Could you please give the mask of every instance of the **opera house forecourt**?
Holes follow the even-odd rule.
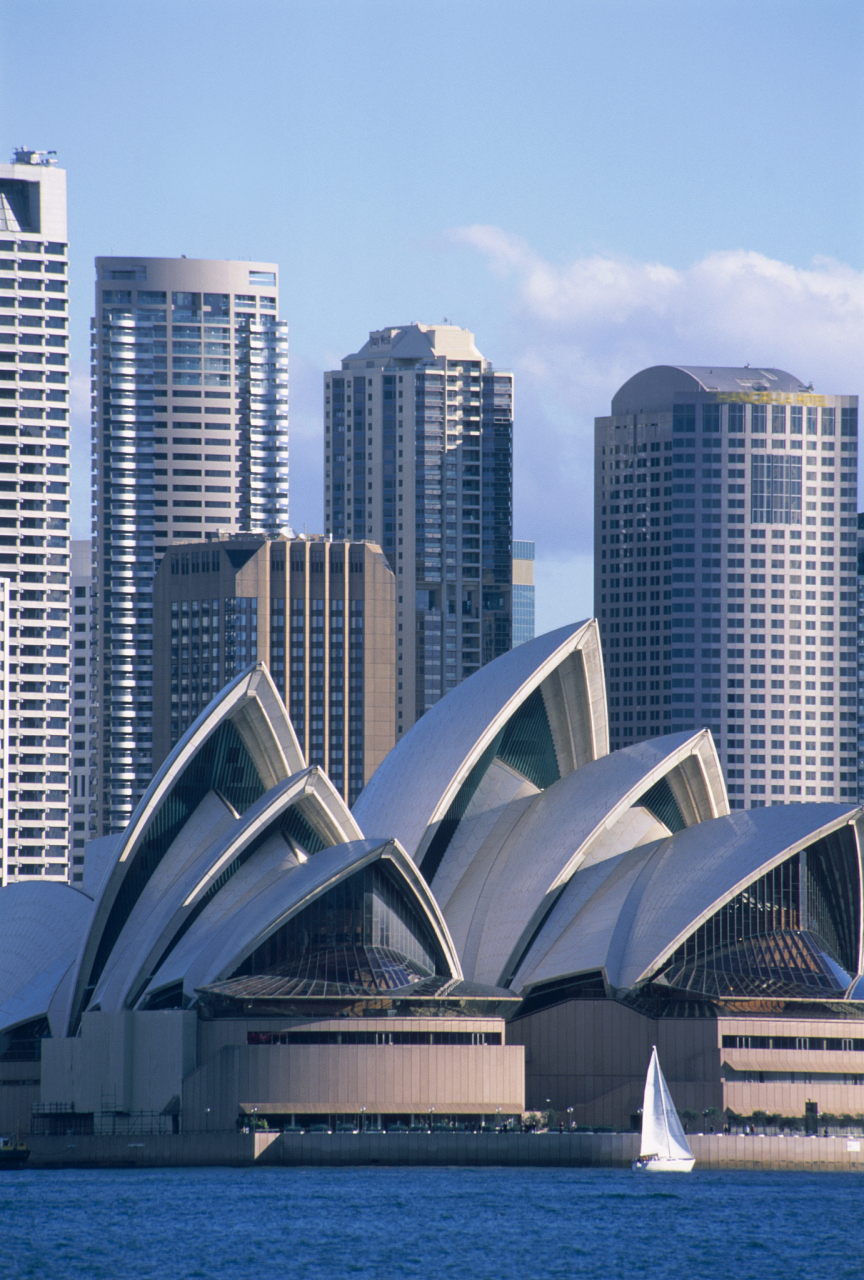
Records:
[[[761,1111],[789,1116],[864,1113],[864,978],[862,974],[862,811],[842,804],[798,804],[731,812],[710,732],[676,733],[609,752],[603,666],[596,622],[587,620],[529,641],[482,668],[426,712],[383,761],[350,811],[318,766],[307,767],[280,696],[263,664],[248,668],[215,698],[164,761],[124,832],[88,845],[83,886],[17,883],[0,892],[0,1131],[73,1134],[131,1131],[149,1115],[167,1132],[234,1132],[242,1126],[390,1129],[488,1126],[551,1107],[579,1126],[636,1127],[651,1044],[656,1044],[677,1108],[699,1115]]]

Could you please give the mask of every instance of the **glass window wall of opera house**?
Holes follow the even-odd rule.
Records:
[[[102,1133],[149,1124],[170,1133],[276,1127],[292,1132],[424,1132],[516,1128],[527,1110],[566,1112],[574,1125],[627,1128],[640,1107],[645,1068],[655,1043],[680,1109],[804,1115],[806,1103],[838,1115],[864,1112],[861,809],[826,803],[731,811],[712,734],[699,728],[610,750],[599,632],[591,619],[530,640],[484,667],[430,709],[382,761],[351,810],[321,768],[307,764],[277,688],[263,663],[248,667],[200,714],[161,766],[124,832],[88,844],[83,885],[20,884],[0,892],[0,1080],[0,1129]]]

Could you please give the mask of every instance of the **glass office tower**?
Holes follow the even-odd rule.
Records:
[[[535,591],[533,573],[535,553],[535,545],[533,541],[513,540],[513,635],[512,642],[513,648],[535,637]]]
[[[35,876],[67,877],[69,833],[69,685],[69,489],[66,174],[55,166],[53,153],[17,149],[10,164],[0,165],[0,577],[6,580],[5,687],[0,775],[5,777],[6,794],[2,798],[0,884]]]
[[[278,319],[277,266],[272,263],[131,258],[97,258],[96,315],[93,321],[93,510],[95,565],[94,657],[98,674],[97,729],[92,753],[96,790],[91,836],[123,830],[152,776],[153,576],[171,541],[212,538],[238,531],[278,532],[288,522],[288,325]]]
[[[342,370],[325,373],[325,530],[336,538],[371,538],[382,546],[397,580],[397,737],[454,685],[512,646],[512,470],[513,374],[496,371],[476,348],[473,333],[453,325],[411,325],[372,332],[365,346],[342,361]]]
[[[854,801],[857,795],[856,571],[857,397],[820,395],[790,374],[777,369],[661,366],[641,371],[613,397],[611,416],[595,419],[595,605],[603,640],[612,749],[650,736],[707,726],[712,730],[724,763],[731,805],[738,809],[805,800]]]

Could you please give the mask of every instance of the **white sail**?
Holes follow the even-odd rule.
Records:
[[[692,1153],[660,1067],[655,1045],[653,1049],[646,1079],[643,1103],[641,1157],[657,1156],[663,1159],[681,1160],[692,1159]]]

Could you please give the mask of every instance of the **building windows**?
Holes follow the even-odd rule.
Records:
[[[802,467],[800,458],[765,454],[754,454],[751,459],[751,518],[754,523],[781,524],[801,524],[801,501]]]

